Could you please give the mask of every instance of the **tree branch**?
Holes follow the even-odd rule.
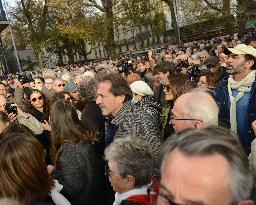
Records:
[[[215,6],[210,2],[208,1],[210,0],[203,0],[207,5],[209,7],[214,10],[218,11],[222,11],[222,9],[220,9],[216,6]]]
[[[84,3],[85,6],[90,7],[94,7],[101,11],[101,12],[105,12],[105,9],[98,4],[97,3],[95,0],[87,0],[92,3]]]

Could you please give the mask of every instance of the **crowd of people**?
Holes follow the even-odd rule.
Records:
[[[0,204],[7,205],[125,205],[164,205],[173,204],[228,205],[232,204],[247,205],[254,205],[255,197],[256,157],[256,45],[255,32],[243,38],[226,36],[208,41],[192,42],[181,47],[171,46],[165,49],[151,50],[136,56],[131,55],[79,65],[72,65],[2,76],[0,84]]]

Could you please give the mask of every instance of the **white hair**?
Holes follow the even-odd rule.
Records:
[[[205,89],[194,89],[187,93],[183,95],[189,95],[185,104],[183,112],[185,117],[190,118],[202,120],[205,127],[209,126],[210,125],[218,125],[218,117],[219,109],[214,99],[209,93],[210,92]]]

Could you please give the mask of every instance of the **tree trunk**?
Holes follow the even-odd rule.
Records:
[[[36,53],[39,65],[39,68],[42,69],[44,68],[43,60],[42,53],[39,49],[37,52],[36,50]]]
[[[113,4],[112,0],[107,0],[106,3],[106,10],[107,26],[107,33],[106,48],[108,56],[108,57],[112,57],[115,56],[115,50],[114,33],[114,21],[113,8]]]
[[[174,5],[174,1],[172,0],[164,0],[162,1],[166,2],[170,10],[171,14],[172,25],[175,35],[176,39],[176,43],[179,44],[180,44],[179,39],[178,26],[176,16]]]

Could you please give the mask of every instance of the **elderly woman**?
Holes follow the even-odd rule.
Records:
[[[142,81],[134,81],[130,86],[131,89],[133,94],[133,98],[132,98],[131,102],[134,106],[138,106],[142,108],[147,113],[160,125],[161,125],[161,109],[157,104],[152,97],[153,97],[154,93],[150,87],[146,82]]]
[[[134,137],[127,137],[116,139],[105,151],[105,158],[108,162],[108,172],[109,180],[113,189],[116,193],[115,198],[113,205],[149,205],[153,202],[154,204],[156,200],[156,195],[157,194],[153,193],[149,195],[147,191],[150,186],[151,179],[151,175],[153,171],[153,158],[152,151],[150,147],[146,142],[142,142]]]

